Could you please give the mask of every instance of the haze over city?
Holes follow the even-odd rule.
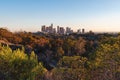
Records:
[[[22,30],[35,32],[33,31],[40,31],[42,25],[45,25],[49,26],[52,22],[54,25],[54,27],[57,27],[58,25],[62,27],[69,27],[73,29],[75,31],[80,28],[85,28],[87,32],[87,30],[91,30],[95,32],[119,32],[120,30],[120,22],[119,24],[120,18],[120,0],[1,0],[0,3],[0,27],[7,27],[9,30],[14,31],[18,31]]]

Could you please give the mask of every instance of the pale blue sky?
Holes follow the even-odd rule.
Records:
[[[49,25],[52,23],[56,26],[59,25],[64,27],[68,26],[75,30],[79,28],[84,28],[87,30],[100,31],[104,32],[105,31],[120,31],[120,0],[0,0],[0,27],[7,27],[9,30],[13,31],[17,31],[21,29],[23,30],[30,31],[39,31],[41,27],[41,25],[45,25],[44,24],[48,26]]]

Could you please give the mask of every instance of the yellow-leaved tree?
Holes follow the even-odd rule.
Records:
[[[33,51],[30,55],[25,54],[24,51],[24,50],[17,49],[17,50],[12,51],[10,47],[9,49],[9,46],[1,46],[0,44],[0,80],[39,80],[36,78],[40,77],[38,78],[42,78],[42,77],[46,71],[46,70],[41,63],[38,62],[37,57]]]

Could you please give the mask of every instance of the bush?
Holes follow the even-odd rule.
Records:
[[[52,70],[53,74],[53,79],[56,80],[85,80],[86,75],[87,75],[86,71],[85,64],[87,60],[86,58],[78,56],[74,56],[70,57],[69,56],[65,56],[59,61],[58,66],[57,68],[56,66],[56,68]]]
[[[33,51],[29,56],[23,52],[25,51],[23,50],[18,50],[20,49],[13,51],[8,47],[10,46],[0,46],[1,47],[0,50],[0,80],[35,80],[35,78],[38,78],[36,77],[41,76],[41,78],[46,70],[42,65],[42,64],[38,62],[37,57]]]

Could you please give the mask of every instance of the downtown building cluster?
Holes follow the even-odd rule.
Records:
[[[43,33],[50,34],[62,34],[60,35],[65,34],[72,34],[73,32],[73,30],[71,28],[67,27],[66,26],[66,30],[64,27],[57,26],[57,28],[53,28],[53,24],[49,25],[51,26],[47,26],[43,25],[41,28],[41,32]],[[77,33],[79,34],[83,33],[81,34],[85,33],[85,29],[81,29],[83,30],[79,29],[78,28]]]

